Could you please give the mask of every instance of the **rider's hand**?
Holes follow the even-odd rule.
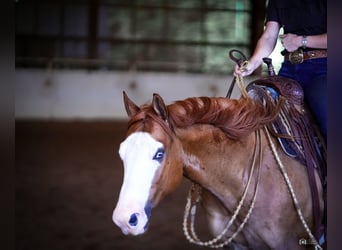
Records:
[[[235,66],[233,75],[237,77],[238,76],[247,76],[253,73],[254,69],[255,71],[254,64],[250,62],[249,62],[245,64],[241,67],[237,64]]]
[[[279,36],[281,40],[281,42],[283,46],[288,52],[292,52],[296,50],[300,47],[301,47],[302,43],[302,36],[299,36],[295,34],[287,33],[289,34],[284,34]]]

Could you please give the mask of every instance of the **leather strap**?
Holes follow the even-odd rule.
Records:
[[[327,50],[323,49],[325,50],[317,50],[303,51],[303,60],[306,60],[318,58],[322,58],[327,57]],[[291,54],[292,52],[288,53],[287,52],[284,56],[285,60],[290,60]]]

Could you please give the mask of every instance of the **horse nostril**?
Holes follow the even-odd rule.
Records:
[[[138,219],[136,213],[135,213],[131,215],[129,220],[129,224],[132,226],[136,226],[138,223]]]

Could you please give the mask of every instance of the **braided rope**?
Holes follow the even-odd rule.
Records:
[[[250,176],[242,197],[231,219],[222,232],[218,236],[211,240],[204,242],[200,240],[196,233],[194,228],[196,211],[198,199],[193,207],[191,203],[191,191],[189,192],[184,213],[183,228],[184,233],[189,242],[202,246],[207,246],[213,248],[221,248],[229,244],[244,227],[250,216],[254,207],[258,190],[260,177],[261,157],[261,151],[260,132],[259,129],[256,133],[258,143],[256,142]],[[235,220],[241,208],[246,196],[254,169],[255,165],[257,144],[259,144],[259,152],[260,158],[258,174],[256,186],[254,192],[253,198],[246,216],[234,234],[224,242],[216,244],[215,243],[222,239],[222,238]],[[268,130],[266,126],[263,127],[275,158],[289,189],[296,211],[310,239],[314,244],[316,250],[322,250],[322,248],[317,242],[305,220],[300,207],[292,185],[284,166],[277,152]],[[237,82],[243,97],[248,99],[248,95],[243,80],[243,78],[240,74],[237,78]],[[187,224],[190,210],[191,210],[191,222],[190,226],[191,236],[189,232]],[[245,61],[241,66],[241,71],[244,71],[249,61]],[[281,119],[284,120],[284,115],[282,110]],[[288,131],[291,126],[285,126]],[[297,147],[300,146],[295,143]]]
[[[248,97],[248,93],[247,93],[243,79],[244,78],[240,75],[239,74],[236,78],[237,80],[238,86],[240,90],[243,97],[246,98]],[[240,67],[240,71],[242,72],[245,71],[248,64],[248,61],[244,61],[241,65]]]
[[[288,134],[289,135],[293,135],[293,133],[290,125],[286,115],[285,114],[283,109],[284,107],[280,110],[280,112],[279,116],[285,127]],[[304,157],[304,151],[301,145],[292,137],[292,140],[294,144],[303,157]]]
[[[312,233],[305,220],[300,207],[292,185],[285,168],[277,152],[274,144],[272,140],[269,132],[266,126],[264,126],[265,131],[273,153],[278,165],[279,166],[285,180],[288,187],[295,207],[298,215],[306,231],[309,236],[311,241],[315,244],[315,249],[319,249],[322,250],[321,246],[318,243]]]
[[[255,204],[257,194],[259,185],[260,174],[261,160],[261,145],[260,132],[256,130],[256,142],[255,144],[253,160],[250,173],[247,184],[242,197],[233,215],[228,223],[220,234],[213,239],[205,242],[200,240],[196,233],[194,227],[196,210],[198,199],[192,208],[191,199],[191,191],[194,187],[194,183],[189,192],[185,209],[184,213],[183,226],[183,230],[186,237],[189,242],[202,246],[205,246],[213,248],[221,248],[229,244],[238,234],[244,227],[250,217]],[[259,165],[258,176],[256,186],[254,192],[253,199],[250,205],[248,212],[243,221],[238,228],[234,234],[225,241],[221,243],[216,243],[221,240],[235,220],[240,211],[247,194],[251,181],[254,172],[257,155],[257,147],[259,148],[258,155],[260,156],[259,159],[260,160]],[[190,210],[191,210],[190,233],[189,232],[187,224]]]

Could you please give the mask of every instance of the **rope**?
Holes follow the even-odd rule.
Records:
[[[312,233],[305,220],[300,207],[292,185],[284,166],[281,161],[274,144],[272,140],[271,139],[270,134],[266,126],[264,126],[265,131],[269,142],[273,153],[276,160],[280,168],[285,180],[288,187],[294,204],[298,215],[303,225],[311,240],[314,244],[316,249],[322,250],[321,246],[318,243]],[[247,98],[248,94],[244,86],[245,86],[243,82],[243,78],[240,74],[237,78],[238,85],[242,94],[243,97]],[[244,61],[240,68],[241,72],[245,71],[247,64],[248,66],[248,61]]]
[[[260,171],[262,160],[261,161],[262,153],[261,146],[260,131],[256,130],[256,142],[254,150],[253,162],[247,184],[242,197],[232,217],[221,233],[213,239],[205,242],[200,240],[195,231],[195,226],[194,228],[197,204],[200,199],[196,199],[194,207],[191,203],[192,198],[191,194],[195,184],[193,183],[188,195],[183,220],[183,230],[186,237],[189,242],[202,246],[205,246],[213,248],[222,248],[230,243],[244,227],[250,216],[254,207],[258,190],[260,177]],[[241,208],[246,197],[254,170],[256,158],[257,145],[259,145],[259,167],[256,186],[254,192],[253,199],[248,210],[247,214],[235,233],[234,233],[225,241],[221,243],[216,243],[221,240],[235,220]],[[277,163],[282,173],[291,195],[297,213],[306,231],[310,238],[311,242],[313,242],[315,246],[315,250],[322,250],[322,248],[317,242],[304,218],[292,185],[285,168],[277,152],[268,130],[266,126],[264,126],[265,133]],[[245,98],[249,98],[247,91],[246,91],[242,75],[237,75],[237,82],[242,95]],[[241,66],[241,71],[244,71],[249,61],[244,61]],[[188,221],[190,211],[191,209],[190,234],[189,232],[187,223]]]
[[[261,158],[261,142],[259,129],[256,133],[256,142],[255,144],[253,160],[250,173],[247,184],[242,197],[233,215],[228,223],[220,234],[213,239],[205,242],[200,240],[196,233],[194,228],[197,203],[199,202],[199,198],[195,201],[195,205],[192,207],[191,201],[192,199],[191,195],[193,190],[195,190],[195,184],[193,184],[189,192],[185,209],[184,213],[183,228],[184,233],[188,241],[201,246],[205,246],[213,248],[221,248],[229,244],[238,234],[243,229],[251,214],[254,207],[258,190],[260,177]],[[257,181],[256,186],[254,192],[253,198],[246,216],[234,234],[225,241],[221,243],[216,243],[221,240],[233,223],[238,215],[245,200],[251,181],[254,172],[257,155],[260,155],[259,160],[259,166]],[[191,210],[190,233],[189,232],[187,224],[190,210]],[[259,149],[257,154],[257,147]]]
[[[272,140],[269,132],[266,126],[264,126],[265,132],[267,136],[267,138],[269,142],[273,153],[279,167],[283,175],[290,192],[292,199],[298,215],[306,231],[309,236],[311,241],[315,244],[315,249],[319,249],[322,250],[321,246],[318,243],[312,233],[305,220],[300,207],[292,185],[287,173],[287,172],[277,152],[274,144]]]
[[[238,86],[240,90],[242,95],[244,98],[248,98],[248,93],[247,93],[243,79],[243,76],[239,75],[236,78]],[[240,69],[241,72],[245,71],[248,64],[248,61],[247,60],[245,61],[241,64]]]

